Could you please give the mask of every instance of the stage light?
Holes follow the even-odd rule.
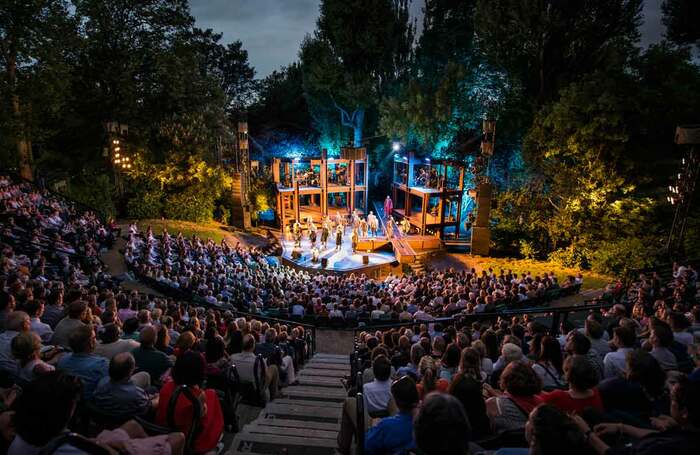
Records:
[[[429,163],[431,161],[429,157],[428,159],[426,156],[425,161]]]
[[[118,158],[120,157],[120,153],[115,153],[115,157]]]
[[[396,152],[398,152],[401,148],[401,144],[398,142],[393,142],[392,146],[392,150]]]

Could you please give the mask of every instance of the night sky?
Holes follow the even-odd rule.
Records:
[[[299,46],[305,35],[314,31],[318,12],[319,0],[190,0],[191,10],[200,28],[211,28],[215,31],[223,34],[223,41],[228,42],[240,39],[249,53],[249,59],[256,70],[257,77],[265,77],[274,70],[298,59]],[[661,0],[644,0],[644,23],[641,28],[643,46],[656,42],[661,39],[664,29],[661,19]],[[423,0],[414,0],[411,9],[421,25]]]

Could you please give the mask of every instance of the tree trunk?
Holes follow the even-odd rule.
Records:
[[[22,114],[21,102],[17,93],[16,55],[11,54],[8,59],[8,65],[7,72],[11,93],[11,99],[14,121],[15,119],[15,136],[16,146],[19,162],[19,168],[20,176],[28,180],[33,180],[32,160],[31,143]]]
[[[353,123],[354,143],[354,147],[361,147],[362,143],[363,128],[365,111],[364,108],[358,108],[355,112],[353,116]]]

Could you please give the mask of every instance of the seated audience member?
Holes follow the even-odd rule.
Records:
[[[171,368],[173,364],[171,359],[164,353],[155,349],[155,343],[157,335],[155,327],[147,326],[140,332],[140,346],[131,351],[136,362],[136,366],[139,371],[143,371],[149,373],[152,383],[159,383],[161,377],[167,370]]]
[[[528,444],[528,448],[503,448],[496,451],[494,455],[558,455],[562,454],[573,455],[591,455],[592,451],[589,445],[587,436],[579,427],[577,422],[561,410],[548,404],[543,404],[536,407],[530,414],[525,429],[525,438]]]
[[[442,392],[446,392],[449,386],[449,382],[444,379],[437,377],[438,373],[437,365],[435,361],[431,356],[426,355],[422,357],[419,363],[419,369],[420,381],[417,385],[417,389],[421,400],[429,393],[435,391]]]
[[[28,333],[30,330],[30,319],[28,315],[21,311],[12,311],[7,317],[5,323],[5,331],[0,334],[0,370],[12,378],[16,377],[19,373],[19,365],[12,352],[12,340],[21,333]]]
[[[391,393],[398,410],[396,415],[384,418],[367,431],[365,438],[365,455],[376,455],[388,453],[395,453],[415,448],[413,437],[413,414],[419,400],[415,381],[409,376],[402,376],[391,385]]]
[[[255,337],[251,334],[246,334],[243,339],[243,348],[242,352],[231,356],[231,359],[237,370],[241,381],[249,383],[255,383],[255,363],[257,358],[254,352],[256,346]],[[264,390],[265,399],[268,400],[274,399],[278,394],[279,380],[279,373],[277,367],[273,365],[266,365],[264,359],[263,360],[265,367]]]
[[[374,381],[364,384],[362,389],[363,393],[365,409],[370,416],[386,414],[388,412],[389,402],[391,398],[391,384],[390,380],[391,374],[391,364],[386,356],[381,355],[373,361],[372,368],[374,375]]]
[[[598,380],[598,376],[593,367],[587,359],[581,356],[574,355],[566,358],[564,365],[565,379],[569,386],[568,390],[555,390],[541,395],[542,401],[553,405],[567,413],[575,412],[581,416],[587,408],[596,411],[600,416],[604,411],[602,400],[599,392],[597,388]]]
[[[390,404],[392,397],[390,376],[391,378],[391,363],[384,355],[380,355],[372,362],[372,368],[374,371],[374,378],[371,382],[364,384],[362,389],[364,406],[365,420],[365,424],[368,425],[371,417],[382,417],[391,414],[394,409],[390,409]],[[342,413],[340,430],[337,437],[338,447],[338,451],[342,454],[346,455],[350,453],[353,438],[357,428],[357,410],[356,399],[353,397],[345,400]]]
[[[157,350],[162,352],[169,356],[173,354],[174,350],[171,344],[170,332],[166,326],[160,325],[157,329],[157,337],[156,342],[154,346]]]
[[[40,357],[41,341],[38,335],[33,332],[24,332],[15,336],[11,343],[12,353],[19,363],[19,369],[18,378],[23,381],[30,382],[38,376],[56,370],[53,366],[46,363]]]
[[[109,323],[104,325],[99,336],[102,343],[98,343],[95,349],[95,353],[110,360],[117,354],[126,352],[130,352],[139,347],[139,343],[137,341],[129,339],[120,339],[119,336],[120,329],[115,323]]]
[[[536,362],[532,365],[533,369],[538,375],[542,381],[544,390],[551,390],[563,387],[564,383],[562,380],[562,366],[563,362],[560,343],[554,338],[549,336],[545,336],[541,338],[539,353]]]
[[[601,356],[601,361],[605,356],[605,355],[611,351],[608,341],[606,338],[607,335],[603,326],[601,323],[589,316],[585,322],[584,334],[588,337],[591,343],[591,347]]]
[[[576,331],[572,331],[568,336],[565,345],[565,350],[568,355],[578,355],[583,356],[590,362],[599,378],[599,379],[603,379],[604,375],[604,362],[600,355],[591,346],[590,339],[580,332]]]
[[[25,303],[24,307],[31,320],[31,330],[38,335],[43,343],[49,343],[53,335],[53,331],[49,325],[41,321],[41,317],[44,311],[44,301],[36,300]]]
[[[88,310],[86,302],[78,300],[71,303],[68,307],[68,315],[59,322],[55,328],[50,344],[65,347],[69,347],[69,339],[73,332],[78,328],[86,325],[83,321],[85,315]]]
[[[690,346],[694,342],[693,334],[687,331],[691,324],[687,317],[683,313],[675,312],[669,313],[668,320],[673,332],[674,340],[686,346]]]
[[[657,361],[663,370],[667,371],[678,369],[678,363],[675,354],[671,350],[674,340],[673,332],[670,326],[664,322],[659,320],[654,320],[651,324],[651,330],[649,340],[652,347],[650,353]]]
[[[486,347],[484,343],[480,340],[476,340],[472,343],[471,347],[475,349],[479,353],[481,360],[481,370],[486,377],[487,381],[489,379],[493,371],[493,361],[488,357]]]
[[[414,435],[417,448],[423,455],[442,455],[446,454],[457,455],[466,455],[470,454],[471,427],[465,411],[461,403],[451,395],[439,393],[432,393],[426,396],[414,421]]]
[[[118,353],[110,360],[109,369],[109,376],[102,379],[98,384],[95,391],[94,404],[105,413],[113,417],[136,416],[144,415],[157,406],[158,402],[157,398],[152,398],[144,389],[148,384],[149,377],[144,372],[135,374],[143,376],[134,378],[135,362],[132,353]]]
[[[7,330],[6,323],[7,316],[13,312],[16,307],[16,303],[14,295],[0,290],[0,331],[4,331]]]
[[[201,405],[202,413],[198,425],[198,431],[194,443],[194,453],[200,454],[215,450],[223,434],[224,426],[223,412],[215,390],[201,388],[205,378],[206,365],[203,356],[199,353],[190,350],[178,358],[172,370],[172,380],[165,383],[160,391],[156,421],[159,425],[165,425],[168,421],[168,405],[173,394],[178,386],[187,386]],[[188,398],[181,394],[177,399],[174,418],[177,428],[186,435],[192,430],[193,405]]]
[[[441,359],[438,377],[445,380],[449,383],[457,371],[460,362],[461,352],[457,344],[451,342],[447,347]]]
[[[541,391],[541,381],[530,365],[522,362],[512,362],[504,370],[500,380],[500,392],[485,384],[485,390],[491,397],[486,400],[486,410],[491,422],[491,426],[495,433],[517,430],[523,430],[529,414],[541,401],[538,395]]]
[[[451,395],[455,396],[463,405],[472,428],[473,439],[479,440],[491,434],[489,418],[486,413],[486,407],[482,390],[484,377],[481,372],[481,360],[478,353],[475,349],[469,347],[462,350],[459,370],[450,384],[448,391]]]
[[[636,340],[634,331],[629,326],[619,326],[613,330],[613,336],[612,343],[617,349],[609,353],[604,357],[604,378],[624,377],[626,372],[626,355],[633,350]]]
[[[404,366],[398,369],[397,374],[398,377],[409,375],[416,381],[420,380],[420,376],[418,366],[422,357],[425,355],[425,352],[420,344],[416,343],[411,346],[410,353],[410,361]]]
[[[80,378],[83,384],[83,398],[89,400],[93,398],[95,389],[99,381],[103,378],[108,375],[108,360],[93,353],[96,345],[96,337],[92,326],[88,325],[82,325],[75,328],[69,339],[69,343],[72,353],[64,354],[58,363],[57,368],[62,371],[71,374]]]
[[[668,412],[668,401],[665,390],[666,375],[654,357],[640,349],[628,353],[625,377],[616,377],[604,380],[598,386],[606,413],[618,420],[632,424],[641,425],[652,417]]]
[[[58,372],[50,372],[29,383],[22,394],[17,400],[14,420],[16,435],[8,451],[8,455],[39,455],[45,447],[65,433],[71,421],[81,394],[81,382],[78,378]],[[153,454],[163,454],[182,455],[184,448],[184,437],[182,433],[171,433],[167,435],[148,437],[141,426],[132,420],[117,429],[102,431],[93,442],[81,437],[88,445],[93,443],[99,446],[92,449],[92,453],[120,453],[132,455]],[[69,454],[88,453],[85,449],[74,446],[69,440],[62,444],[58,442],[53,454]]]
[[[504,342],[504,343],[501,349],[501,354],[497,361],[493,366],[493,372],[491,376],[491,384],[495,386],[499,383],[500,377],[504,371],[506,366],[513,362],[518,362],[524,360],[525,356],[523,355],[522,348],[514,343]]]
[[[604,455],[628,454],[641,455],[672,454],[677,455],[696,455],[700,446],[700,384],[686,380],[682,380],[673,386],[671,397],[670,416],[663,416],[652,421],[654,429],[640,428],[621,423],[604,423],[596,425],[593,432],[585,421],[580,418],[576,418],[576,422],[585,433],[590,435],[590,444],[597,454]],[[633,439],[632,445],[620,447],[610,447],[604,438],[625,436]]]

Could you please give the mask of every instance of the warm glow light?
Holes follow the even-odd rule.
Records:
[[[120,153],[115,153],[115,157],[118,158],[120,157]]]
[[[120,147],[115,147],[115,151],[118,151],[116,152],[120,151]]]

